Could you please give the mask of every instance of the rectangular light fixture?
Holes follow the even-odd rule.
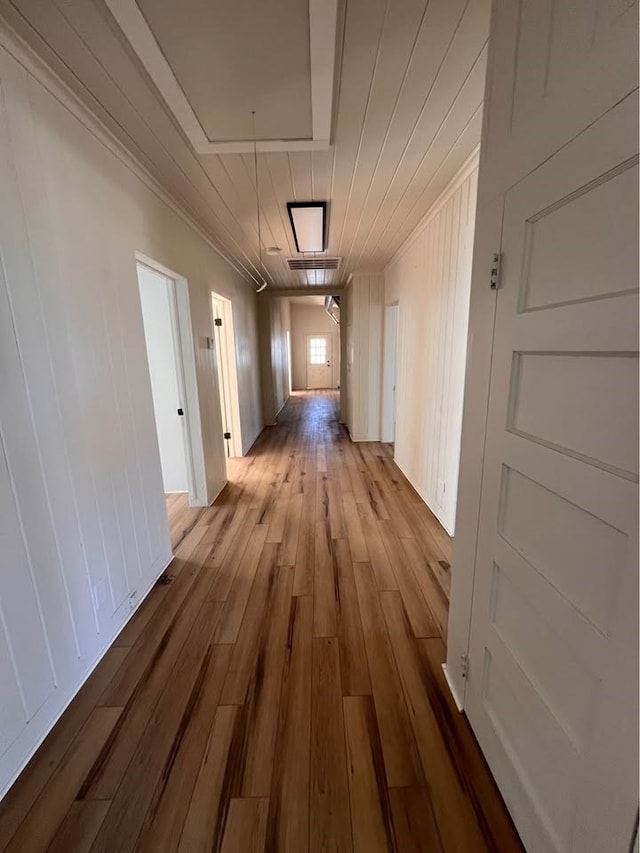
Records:
[[[300,253],[324,252],[326,248],[326,202],[288,202],[287,207],[297,250]]]

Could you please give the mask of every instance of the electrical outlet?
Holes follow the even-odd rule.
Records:
[[[437,488],[438,498],[439,503],[443,503],[446,490],[446,482],[443,480],[439,480]]]
[[[137,604],[137,591],[135,591],[129,594],[129,603],[130,611],[132,611],[136,608]]]

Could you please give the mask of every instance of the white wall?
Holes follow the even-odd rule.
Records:
[[[279,412],[289,397],[289,359],[286,334],[290,329],[290,309],[289,300],[285,297],[274,297],[267,293],[259,294],[260,363],[262,382],[262,396],[265,425],[274,425]]]
[[[385,270],[385,304],[399,303],[395,461],[449,533],[454,532],[460,446],[475,205],[477,186],[477,153],[461,170],[414,233]]]
[[[189,491],[183,429],[184,420],[177,414],[177,408],[184,403],[179,388],[171,306],[172,284],[166,277],[138,264],[138,278],[155,419],[164,487],[165,493]]]
[[[271,357],[273,369],[275,393],[275,409],[277,414],[287,401],[289,394],[289,356],[286,333],[291,331],[291,312],[289,300],[285,298],[272,299],[273,307],[272,313],[273,321],[273,333],[271,339]]]
[[[208,493],[212,498],[226,480],[214,360],[205,338],[212,334],[210,291],[214,289],[233,300],[244,437],[249,445],[261,430],[255,296],[152,181],[47,72],[3,38],[21,62],[0,46],[0,569],[0,796],[27,760],[130,615],[130,595],[138,603],[171,558],[134,254],[140,251],[188,278],[195,345],[195,359]],[[25,69],[33,68],[46,86]]]
[[[380,439],[381,421],[382,355],[384,287],[384,276],[379,274],[355,273],[351,278],[341,301],[341,322],[343,334],[343,372],[341,416],[353,441],[376,441]]]
[[[382,385],[381,410],[381,442],[395,442],[396,406],[397,352],[398,310],[398,304],[386,305],[384,311]]]
[[[303,390],[307,388],[307,336],[314,335],[324,335],[329,337],[329,353],[331,365],[331,388],[337,388],[340,380],[340,339],[339,328],[329,316],[323,306],[313,305],[305,305],[293,302],[291,306],[291,338],[292,360],[292,382],[294,390]]]

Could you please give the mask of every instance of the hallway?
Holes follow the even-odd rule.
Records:
[[[352,444],[338,418],[336,392],[306,392],[292,395],[276,426],[265,430],[247,456],[233,461],[229,485],[180,542],[164,583],[158,582],[0,805],[0,851],[183,851],[330,851],[513,851],[522,849],[466,719],[456,711],[443,678],[449,585],[449,539],[394,464],[385,444]]]

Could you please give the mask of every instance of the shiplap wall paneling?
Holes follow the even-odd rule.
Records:
[[[215,385],[215,365],[206,340],[212,333],[210,293],[213,286],[234,302],[244,432],[250,444],[261,429],[255,295],[185,220],[162,192],[46,70],[34,64],[21,46],[5,39],[0,53],[0,383],[3,391],[0,412],[0,539],[2,546],[0,580],[0,797],[18,773],[171,557],[134,256],[137,250],[186,275],[189,287],[208,497],[214,497],[227,479]]]
[[[287,341],[287,333],[291,328],[289,300],[285,297],[273,298],[268,294],[259,295],[258,310],[260,337],[260,368],[262,380],[262,394],[264,421],[265,425],[275,425],[277,415],[288,399],[289,356]]]
[[[385,306],[384,314],[383,355],[381,411],[381,442],[395,442],[396,402],[397,348],[398,312],[398,304]]]
[[[289,355],[287,339],[287,332],[291,332],[290,304],[288,298],[278,298],[276,302],[274,321],[275,321],[275,334],[273,340],[273,353],[274,375],[276,394],[276,413],[280,411],[288,399],[289,393]]]
[[[73,445],[91,437],[85,426],[102,418],[101,401],[94,393],[83,410],[79,410],[76,389],[86,376],[86,387],[98,387],[94,359],[99,341],[92,338],[96,329],[88,324],[87,293],[78,286],[77,314],[66,320],[80,331],[77,357],[70,357],[64,325],[60,335],[54,334],[64,305],[54,306],[57,288],[73,285],[74,270],[66,279],[53,264],[56,259],[50,255],[49,212],[37,203],[49,204],[48,193],[38,189],[44,179],[37,138],[33,126],[29,101],[29,81],[21,68],[1,55],[2,131],[0,230],[4,273],[4,297],[3,316],[10,325],[2,341],[14,339],[13,352],[3,359],[3,392],[2,429],[9,468],[41,599],[58,682],[73,676],[77,658],[86,650],[81,643],[90,643],[97,632],[79,526],[79,513],[83,509],[75,494],[72,481]],[[118,597],[127,585],[122,556],[101,564],[102,577],[107,577],[109,566],[112,593]],[[115,522],[110,481],[100,495],[92,494],[94,506],[102,496],[103,528]],[[72,206],[74,188],[67,186],[66,201]],[[71,411],[78,416],[75,425],[63,419]],[[79,220],[80,232],[75,235],[80,241],[85,236]],[[41,139],[43,145],[54,144],[54,139]],[[58,227],[63,228],[65,217],[58,217]],[[92,465],[106,464],[97,459]],[[58,376],[57,365],[64,369]]]
[[[341,329],[341,378],[340,411],[341,422],[351,431],[351,425],[353,421],[353,392],[352,387],[353,365],[353,323],[352,319],[353,309],[353,290],[348,286],[341,295],[340,315]]]
[[[385,304],[399,303],[398,357],[395,456],[397,463],[449,533],[454,532],[460,445],[472,250],[477,179],[477,158],[475,154],[446,190],[424,222],[385,271]]]
[[[32,571],[3,446],[0,451],[0,542],[3,564],[11,569],[10,582],[3,585],[0,601],[0,683],[2,687],[2,701],[0,705],[0,755],[8,747],[24,725],[43,704],[55,688],[55,676],[42,619],[41,608],[33,578]]]
[[[382,373],[382,347],[383,325],[384,275],[357,273],[352,277],[346,292],[347,312],[346,342],[347,352],[347,426],[354,441],[379,441]]]
[[[480,130],[479,111],[483,99],[485,48],[488,32],[490,4],[485,0],[437,0],[424,5],[412,4],[396,17],[382,3],[348,6],[345,50],[353,54],[353,66],[344,68],[337,125],[338,139],[344,134],[344,152],[339,144],[336,153],[336,178],[345,170],[348,179],[336,181],[337,190],[332,205],[332,219],[343,234],[339,251],[346,255],[345,268],[363,268],[364,262],[385,264],[411,232],[454,175],[457,167],[478,143]],[[348,171],[353,163],[357,172],[353,181]],[[350,87],[346,96],[344,78],[347,74]],[[365,50],[372,42],[376,49]]]

